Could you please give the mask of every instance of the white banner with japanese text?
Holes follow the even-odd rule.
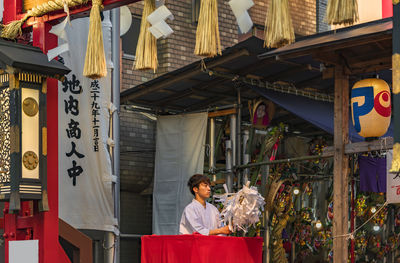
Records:
[[[60,204],[59,215],[66,222],[79,229],[90,229],[108,231],[117,231],[117,222],[114,218],[114,210],[112,188],[112,168],[110,156],[108,151],[110,119],[111,97],[111,62],[108,55],[108,72],[107,77],[96,80],[92,80],[83,76],[83,70],[89,25],[89,18],[82,18],[71,21],[71,26],[67,25],[65,29],[70,52],[61,53],[62,59],[67,67],[72,69],[63,82],[59,82],[59,200]],[[107,13],[103,22],[103,36],[106,54],[110,55],[111,45],[111,24]],[[59,40],[59,44],[64,43],[63,39]]]
[[[387,160],[387,187],[386,198],[388,203],[400,203],[400,174],[398,173],[391,173],[390,170],[392,165],[393,151],[394,150],[389,150],[391,151],[388,151],[386,156]]]

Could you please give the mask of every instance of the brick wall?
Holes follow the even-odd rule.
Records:
[[[170,11],[174,14],[175,19],[173,21],[167,20],[168,23],[175,32],[166,39],[159,39],[157,43],[159,67],[155,74],[151,71],[138,71],[132,70],[133,60],[129,59],[123,59],[122,64],[122,81],[121,90],[127,89],[161,75],[167,72],[175,70],[200,59],[200,57],[194,55],[196,29],[196,25],[192,23],[192,0],[176,0],[172,1],[166,1],[166,5]],[[222,50],[235,44],[238,43],[238,30],[235,19],[232,13],[227,1],[218,0],[219,16],[219,25]],[[140,2],[129,5],[131,12],[135,15],[140,16],[142,12],[143,2]]]
[[[121,121],[120,124],[120,163],[121,185],[121,190],[139,193],[146,189],[151,183],[153,179],[154,167],[155,141],[156,122],[139,113],[137,113],[121,109],[120,116]]]
[[[294,28],[296,34],[301,36],[308,35],[316,33],[316,0],[290,0],[289,3],[290,12]],[[249,12],[255,25],[259,28],[264,29],[265,21],[270,0],[254,0],[255,5],[249,10]]]

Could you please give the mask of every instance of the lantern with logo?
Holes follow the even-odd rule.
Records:
[[[353,125],[359,135],[366,138],[374,138],[383,136],[387,131],[389,127],[391,119],[391,97],[389,85],[384,80],[373,78],[369,78],[357,82],[353,87],[351,93],[351,108]]]
[[[70,71],[65,66],[54,60],[49,62],[46,55],[38,48],[17,44],[0,40],[0,201],[10,202],[9,210],[13,211],[20,210],[20,200],[42,200],[40,210],[48,210],[47,199],[47,123],[46,119],[47,111],[46,103],[47,99],[47,77],[59,78]]]

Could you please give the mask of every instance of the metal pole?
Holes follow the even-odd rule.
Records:
[[[306,156],[298,157],[294,158],[282,159],[271,161],[267,161],[255,163],[245,164],[247,165],[242,165],[235,167],[238,169],[242,169],[247,168],[256,167],[264,165],[271,165],[283,163],[289,163],[303,161],[308,160],[321,159],[334,157],[330,154],[328,155],[324,155]]]
[[[232,164],[232,144],[231,140],[228,140],[224,143],[226,143],[226,151],[225,155],[226,163],[226,173],[227,171],[226,178],[226,183],[229,192],[232,192],[233,184]]]
[[[247,145],[249,138],[249,130],[244,130],[243,141],[243,165],[245,165],[249,163],[250,159],[250,155],[246,153]],[[247,184],[246,183],[249,179],[249,168],[245,168],[243,172],[243,184]]]
[[[215,166],[215,155],[214,157],[215,151],[215,120],[214,118],[210,118],[209,135],[209,142],[210,146],[209,151],[209,172],[213,175],[212,180],[212,181],[216,181],[216,175],[214,174]]]
[[[238,105],[237,114],[237,131],[236,142],[237,148],[236,146],[237,152],[236,156],[237,160],[236,163],[237,165],[241,165],[242,164],[241,151],[241,107],[241,92],[240,87],[238,87],[237,92]],[[241,186],[241,176],[242,172],[239,170],[236,171],[237,179],[237,186],[239,190]]]
[[[112,82],[112,101],[117,110],[113,114],[113,139],[115,143],[113,150],[113,159],[114,167],[113,171],[116,181],[113,185],[114,185],[114,214],[118,221],[118,228],[120,224],[120,161],[120,149],[119,145],[120,139],[120,122],[119,118],[120,104],[120,8],[115,8],[111,10],[112,18],[112,59],[113,63]],[[114,242],[114,250],[115,254],[113,263],[120,263],[120,241],[119,236],[116,236]]]
[[[236,114],[235,116],[234,114],[230,116],[230,139],[232,142],[232,167],[235,167],[237,163],[236,160],[236,145],[237,123]]]

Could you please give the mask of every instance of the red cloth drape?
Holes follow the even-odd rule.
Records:
[[[233,263],[262,263],[262,249],[263,239],[259,237],[250,238],[244,237],[206,236],[195,234],[193,235],[154,235],[142,237],[141,252],[141,263],[208,263],[215,262],[222,263],[226,262]]]

